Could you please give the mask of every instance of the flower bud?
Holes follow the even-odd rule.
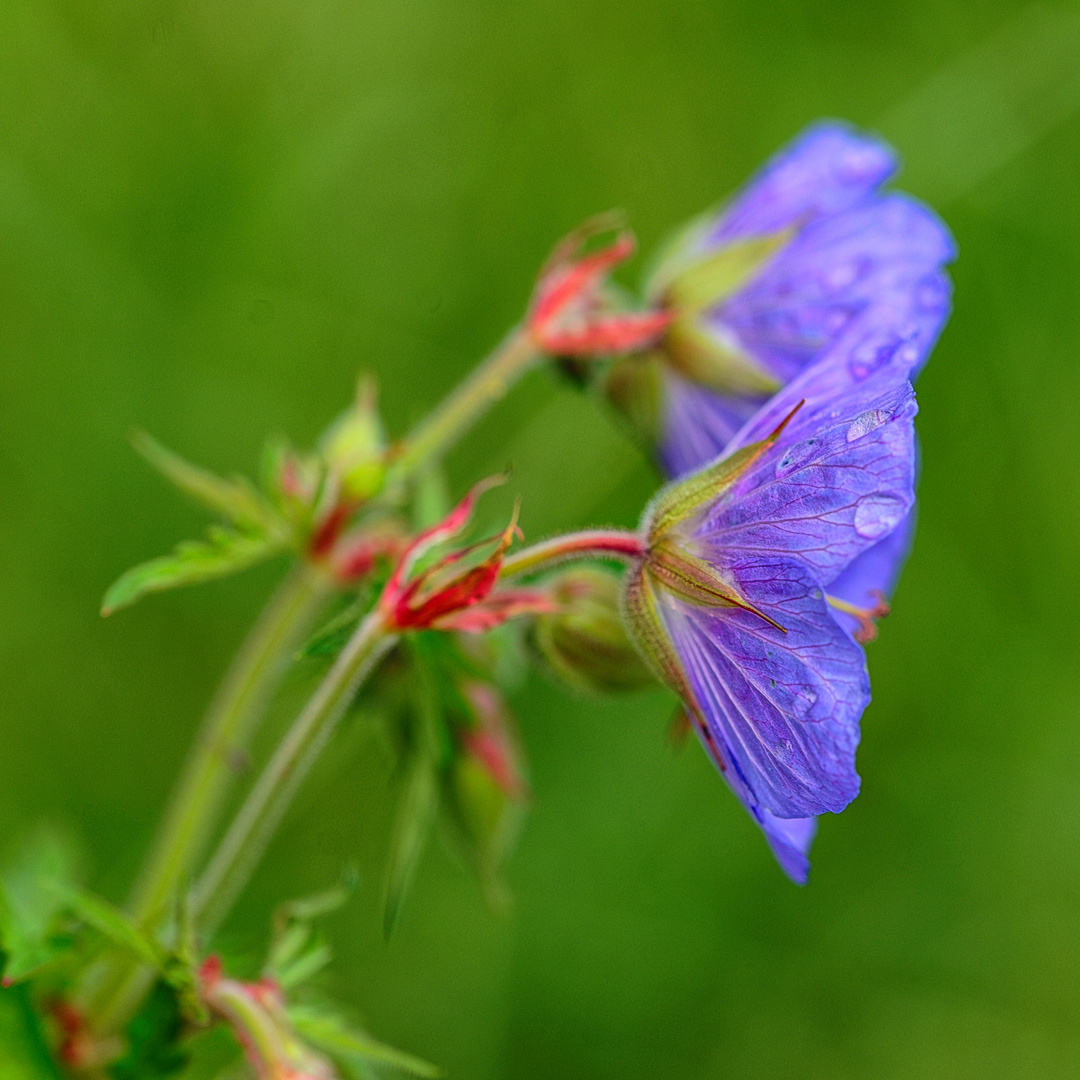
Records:
[[[594,568],[580,567],[560,573],[551,583],[551,596],[559,607],[554,613],[538,615],[533,625],[532,644],[557,676],[574,689],[594,693],[619,693],[644,688],[655,681],[626,632],[620,610],[618,581],[610,574]]]
[[[324,461],[340,486],[340,497],[346,501],[362,501],[375,494],[382,485],[385,474],[385,435],[376,407],[374,383],[364,378],[360,383],[354,405],[340,417],[325,434],[320,447]]]

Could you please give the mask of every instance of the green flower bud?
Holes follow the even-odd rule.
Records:
[[[324,460],[332,475],[337,478],[343,498],[350,500],[363,500],[373,495],[381,488],[385,475],[385,433],[376,407],[374,383],[368,379],[361,379],[355,404],[339,418],[324,435],[320,448]]]
[[[533,623],[531,643],[552,671],[572,688],[588,693],[618,693],[644,688],[655,681],[626,632],[620,609],[618,580],[610,574],[594,568],[578,567],[561,573],[550,582],[551,595],[560,606],[557,612],[538,616]]]

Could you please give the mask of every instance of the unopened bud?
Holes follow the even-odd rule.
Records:
[[[551,594],[558,607],[556,613],[538,615],[533,624],[532,644],[557,676],[573,688],[581,691],[601,694],[625,692],[644,688],[655,681],[626,632],[620,610],[618,580],[610,574],[597,569],[582,567],[562,572],[551,584]]]
[[[334,423],[322,440],[321,449],[323,458],[340,485],[342,497],[347,500],[364,500],[377,492],[382,485],[385,474],[385,434],[376,406],[374,384],[368,380],[362,380],[353,406]]]

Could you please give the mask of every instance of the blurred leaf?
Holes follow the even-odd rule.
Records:
[[[109,1073],[116,1080],[151,1080],[172,1075],[182,1069],[188,1061],[188,1056],[179,1043],[186,1029],[179,995],[175,989],[161,980],[155,984],[141,1009],[126,1029],[128,1050],[124,1057],[110,1067]]]
[[[145,432],[135,431],[131,440],[136,451],[169,480],[194,499],[244,530],[272,533],[279,529],[281,524],[279,517],[247,479],[241,476],[226,479],[190,463],[163,446]]]
[[[74,887],[61,882],[50,882],[49,886],[65,909],[98,932],[112,943],[133,954],[136,958],[160,971],[167,966],[168,954],[152,936],[145,933],[126,914],[104,899],[86,890]]]
[[[4,954],[3,977],[5,981],[19,981],[28,977],[52,961],[70,946],[70,936],[64,933],[58,921],[65,906],[61,889],[70,886],[75,875],[76,860],[73,844],[59,833],[46,828],[28,841],[11,864],[0,871],[0,943]]]
[[[289,1016],[297,1032],[313,1045],[335,1057],[361,1080],[395,1073],[435,1079],[443,1074],[436,1066],[378,1041],[365,1033],[354,1028],[333,1012],[313,1006],[296,1006],[289,1009]]]
[[[391,840],[384,909],[383,930],[387,939],[391,936],[400,917],[404,900],[430,833],[438,807],[438,780],[432,757],[426,753],[419,753],[408,765]]]
[[[33,1007],[28,986],[22,985],[0,989],[0,1080],[62,1080],[61,1073],[52,1060],[39,1017]]]
[[[284,989],[290,989],[309,979],[329,963],[333,956],[330,946],[315,935],[312,921],[336,910],[346,903],[356,888],[358,876],[354,868],[348,867],[340,884],[319,894],[286,903],[274,913],[274,938],[265,969]]]
[[[208,541],[184,541],[169,555],[150,560],[127,571],[109,588],[103,600],[102,614],[107,615],[134,602],[146,594],[210,580],[240,571],[283,552],[289,548],[288,539],[281,535],[239,533],[227,528],[213,527],[208,531]]]

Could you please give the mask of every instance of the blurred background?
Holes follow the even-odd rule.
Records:
[[[309,442],[349,400],[359,368],[378,374],[388,425],[402,433],[519,318],[536,269],[556,238],[597,210],[625,207],[647,251],[673,226],[726,194],[811,119],[838,116],[885,134],[907,162],[898,184],[934,204],[958,237],[955,314],[919,386],[924,463],[918,543],[870,661],[876,699],[863,720],[862,794],[844,815],[822,821],[809,886],[793,887],[695,744],[675,753],[664,740],[672,702],[659,691],[616,702],[575,700],[535,676],[513,700],[531,755],[535,806],[508,874],[517,903],[506,917],[489,914],[471,877],[440,844],[429,848],[395,938],[382,941],[379,896],[391,804],[387,763],[361,729],[349,728],[301,796],[229,930],[236,948],[258,950],[274,902],[328,885],[350,859],[361,868],[361,893],[328,927],[340,953],[330,982],[379,1035],[441,1064],[459,1080],[1053,1077],[1080,1073],[1080,219],[1080,6],[992,1],[517,0],[4,0],[0,21],[0,841],[7,845],[44,817],[79,834],[93,886],[122,899],[212,687],[284,566],[146,601],[104,622],[96,613],[103,590],[122,570],[201,530],[203,519],[130,452],[125,435],[136,424],[209,468],[252,471],[268,431]],[[449,459],[455,489],[510,462],[528,537],[588,523],[632,524],[656,483],[648,465],[588,401],[550,375],[536,374]],[[304,688],[301,669],[283,693],[279,722]]]

